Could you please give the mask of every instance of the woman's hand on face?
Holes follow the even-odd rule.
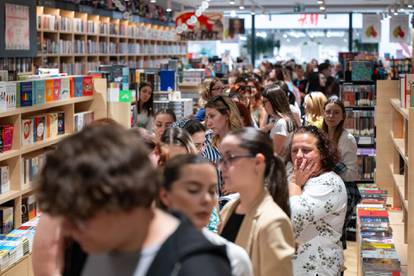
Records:
[[[294,177],[296,185],[297,185],[302,188],[308,180],[318,172],[319,168],[319,167],[315,162],[307,160],[308,159],[302,159],[302,160],[301,164],[298,164],[298,159],[295,160],[294,169]]]

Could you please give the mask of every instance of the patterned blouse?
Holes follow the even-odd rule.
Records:
[[[298,249],[293,259],[294,271],[294,275],[308,276],[336,276],[341,270],[343,263],[343,254],[342,245],[340,241],[347,204],[347,195],[345,186],[341,178],[335,172],[327,172],[308,180],[304,187],[301,196],[290,196],[291,217],[296,239],[298,243]]]

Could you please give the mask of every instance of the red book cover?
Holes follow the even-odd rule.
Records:
[[[45,116],[38,116],[34,118],[34,136],[35,142],[41,141],[45,140]]]
[[[83,96],[92,96],[93,94],[93,83],[92,76],[86,76],[84,77],[83,78]]]
[[[53,98],[55,101],[59,100],[60,96],[61,84],[61,79],[54,79],[54,89]]]
[[[14,127],[10,125],[5,125],[7,126],[3,126],[2,131],[3,148],[3,152],[6,151],[10,150],[12,147],[13,137]]]
[[[75,89],[74,84],[74,78],[72,77],[70,77],[70,97],[74,97],[74,93]]]
[[[358,216],[361,217],[375,217],[379,218],[383,217],[384,218],[388,218],[388,211],[381,211],[367,210],[359,209],[358,212]]]

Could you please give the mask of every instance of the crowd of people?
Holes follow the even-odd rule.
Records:
[[[291,62],[284,64],[262,63],[260,67],[248,72],[234,71],[226,81],[216,78],[204,80],[201,86],[199,107],[192,117],[177,119],[172,110],[153,111],[153,86],[148,83],[140,84],[137,125],[128,131],[112,120],[96,121],[81,131],[65,139],[47,157],[36,184],[37,200],[42,213],[33,247],[34,274],[38,276],[61,275],[181,275],[202,275],[271,276],[275,275],[322,276],[342,275],[344,268],[343,250],[346,246],[346,226],[360,197],[355,182],[357,178],[357,147],[355,139],[344,127],[346,116],[344,105],[338,97],[339,82],[330,64],[312,61],[305,67]]]

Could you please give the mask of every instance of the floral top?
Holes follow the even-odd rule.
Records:
[[[293,258],[294,274],[304,276],[308,275],[331,276],[338,275],[343,264],[343,252],[340,240],[347,204],[347,195],[345,186],[341,178],[335,172],[328,172],[312,178],[307,181],[300,196],[294,196],[290,197],[291,217],[296,239],[298,246],[297,252]]]

